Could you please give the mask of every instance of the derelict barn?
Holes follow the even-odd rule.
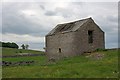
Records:
[[[46,55],[47,55],[49,59],[58,59],[64,57],[74,56],[79,55],[85,52],[88,52],[93,51],[99,48],[100,48],[104,49],[105,47],[104,37],[104,33],[99,27],[93,20],[92,18],[86,18],[88,19],[84,19],[68,23],[60,24],[59,24],[51,31],[46,35]]]

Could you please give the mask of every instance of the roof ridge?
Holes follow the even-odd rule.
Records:
[[[88,18],[86,18],[73,21],[67,22],[61,24],[57,24],[60,25],[72,23],[79,22],[77,21],[82,21],[90,19],[93,19],[90,17]]]

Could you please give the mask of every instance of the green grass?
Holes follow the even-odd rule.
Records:
[[[19,49],[7,48],[2,48],[2,55],[5,56],[15,55],[19,53],[26,53],[39,54],[43,54],[45,53],[41,51],[29,50]]]
[[[84,56],[79,56],[68,58],[66,58],[62,60],[60,60],[51,64],[48,64],[47,60],[45,56],[38,56],[28,57],[10,58],[3,58],[3,60],[8,61],[13,61],[30,60],[35,60],[36,62],[35,64],[27,66],[21,66],[7,67],[3,67],[3,72],[2,77],[5,78],[117,78],[119,74],[114,72],[118,72],[118,51],[116,50],[109,50],[107,51],[101,51],[97,53],[105,54],[104,55],[103,59],[99,60],[96,60],[91,58],[87,58]],[[48,65],[42,65],[42,64],[46,64]]]
[[[47,59],[46,60],[46,56],[25,56],[27,57],[22,57],[10,58],[4,58],[1,60],[6,61],[14,62],[23,61],[35,61],[35,64],[33,65],[44,65],[42,64],[46,63]]]

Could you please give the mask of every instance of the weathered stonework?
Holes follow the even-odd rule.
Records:
[[[70,31],[70,29],[68,30],[62,31],[56,30],[59,32],[55,32],[55,29],[54,30],[54,31],[53,31],[47,35],[46,36],[46,55],[47,55],[49,59],[61,59],[59,58],[74,56],[79,55],[85,52],[90,52],[95,50],[99,48],[100,48],[104,49],[105,47],[104,37],[104,33],[94,21],[90,18],[84,20],[80,22],[81,26],[77,25],[78,26],[80,27],[74,31],[71,30],[74,28],[74,25]],[[88,36],[88,31],[92,31],[93,32],[92,36],[93,34],[93,43],[89,43]],[[78,22],[74,23],[72,21],[72,24],[76,24]],[[83,21],[85,22],[83,23],[82,23]]]

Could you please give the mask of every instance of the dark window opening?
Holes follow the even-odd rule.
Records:
[[[93,43],[93,31],[88,31],[88,41],[89,43]]]
[[[59,53],[61,53],[61,48],[59,48]]]
[[[66,25],[64,25],[60,27],[62,28],[58,31],[63,31],[65,29]]]
[[[55,32],[55,33],[60,32],[71,30],[74,26],[74,23],[69,23],[67,24],[63,24],[59,25]]]

